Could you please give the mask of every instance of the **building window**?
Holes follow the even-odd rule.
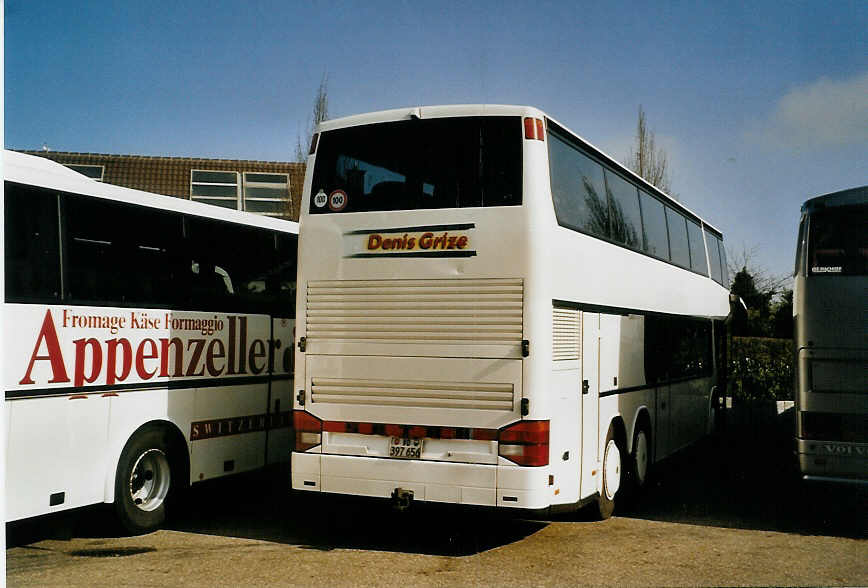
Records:
[[[63,164],[67,167],[77,172],[97,181],[103,181],[104,170],[104,166],[100,165],[67,164]]]
[[[244,172],[243,194],[244,210],[269,216],[289,216],[289,174]]]
[[[191,199],[196,201],[232,209],[240,209],[240,199],[239,172],[226,171],[191,170]]]

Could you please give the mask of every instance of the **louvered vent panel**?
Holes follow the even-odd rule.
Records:
[[[514,388],[512,384],[502,383],[373,380],[363,380],[314,377],[311,382],[312,403],[330,404],[369,405],[403,407],[419,407],[457,409],[474,409],[512,411],[514,404]]]
[[[554,307],[553,312],[553,359],[557,361],[564,360],[576,360],[580,358],[581,348],[581,315],[578,310]]]
[[[308,282],[306,313],[307,324],[306,337],[311,342],[435,343],[444,344],[496,344],[519,345],[522,339],[523,313],[523,284],[521,279],[445,279],[437,280],[319,281]]]

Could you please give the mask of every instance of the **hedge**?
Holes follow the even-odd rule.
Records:
[[[732,337],[729,359],[729,385],[730,393],[736,401],[777,400],[793,400],[794,367],[793,344],[792,339],[778,339],[755,337]]]

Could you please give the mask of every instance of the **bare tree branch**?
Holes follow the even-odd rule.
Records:
[[[668,158],[666,153],[663,149],[656,146],[654,132],[648,129],[644,110],[640,104],[638,112],[638,118],[636,144],[628,153],[627,157],[622,163],[638,175],[664,192],[677,199],[677,196],[672,193],[669,175]]]
[[[310,146],[316,126],[321,122],[328,119],[329,114],[328,109],[328,75],[326,72],[322,78],[316,94],[311,117],[308,121],[304,138],[300,134],[297,134],[296,150],[296,161],[302,163],[306,161],[308,150]]]

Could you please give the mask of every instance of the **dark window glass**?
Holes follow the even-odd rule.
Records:
[[[703,233],[700,225],[688,220],[687,225],[689,242],[690,256],[690,266],[692,270],[706,276],[708,275],[708,265],[703,238]]]
[[[721,268],[721,263],[719,251],[718,239],[713,235],[711,233],[705,232],[708,253],[710,264],[711,275],[712,279],[721,284],[723,284],[723,276]]]
[[[228,311],[278,315],[285,317],[294,315],[296,243],[294,238],[287,238],[278,233],[231,223],[190,216],[187,220],[190,256],[191,260],[188,270],[190,283],[189,309],[209,311]]]
[[[522,135],[520,117],[470,117],[413,120],[345,128],[323,133],[319,142],[311,190],[310,213],[351,212],[517,205],[521,204]]]
[[[726,286],[731,283],[731,279],[726,257],[726,251],[722,241],[718,240],[717,242],[721,260],[721,271],[723,278],[723,284]]]
[[[636,249],[642,249],[643,245],[641,218],[637,187],[616,174],[606,170],[605,175],[609,199],[610,229],[611,239]]]
[[[90,178],[98,180],[102,180],[104,171],[104,166],[98,165],[63,164],[67,167]]]
[[[5,187],[5,294],[7,302],[55,301],[60,299],[60,254],[58,232],[58,197],[56,193],[6,182]]]
[[[816,212],[811,215],[809,221],[809,246],[808,267],[810,275],[868,275],[868,206],[843,206]]]
[[[669,237],[671,261],[676,264],[686,268],[690,268],[690,256],[688,239],[687,234],[686,220],[681,214],[666,206],[666,215]]]
[[[640,198],[645,246],[645,252],[669,261],[669,247],[664,206],[659,200],[640,190]]]
[[[805,240],[806,234],[807,216],[803,215],[800,220],[797,239],[794,272],[794,276],[799,274],[804,271],[805,248],[806,244]]]
[[[604,190],[603,169],[597,162],[589,158],[574,145],[550,130],[549,135],[549,156],[552,194],[558,223],[562,226],[604,237],[609,237],[608,206]]]
[[[183,261],[181,216],[173,213],[95,198],[73,195],[63,195],[66,222],[67,290],[70,301],[79,304],[104,304],[120,306],[146,306],[171,307],[178,299],[178,293],[183,291],[186,272]]]
[[[197,183],[220,183],[237,184],[237,172],[231,172],[209,171],[195,170],[192,173],[192,182]]]
[[[645,357],[646,379],[650,384],[692,377],[701,377],[711,375],[713,368],[711,321],[705,320],[662,315],[650,315],[645,317]]]

